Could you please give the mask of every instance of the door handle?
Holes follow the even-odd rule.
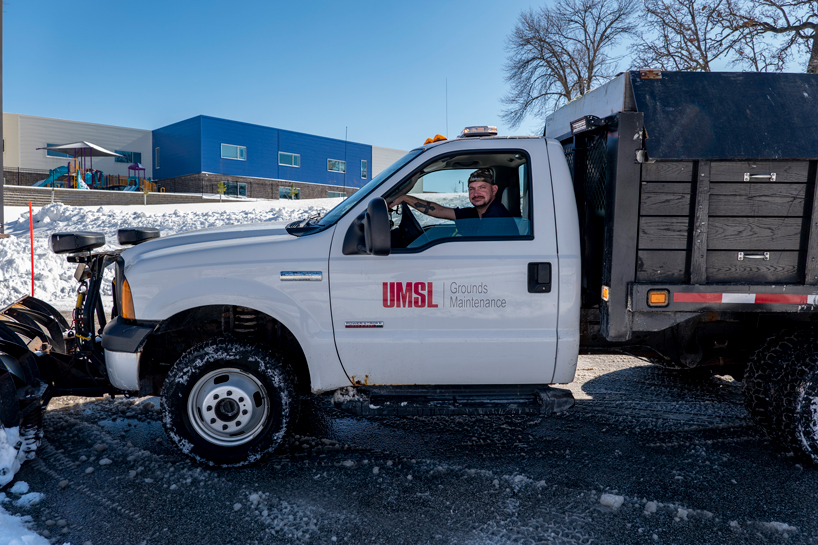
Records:
[[[551,289],[551,263],[528,263],[528,293],[550,293]]]

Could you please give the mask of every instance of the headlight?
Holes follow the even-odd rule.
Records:
[[[135,314],[131,290],[127,279],[123,279],[122,290],[122,300],[121,317],[124,319],[128,319],[135,320]]]

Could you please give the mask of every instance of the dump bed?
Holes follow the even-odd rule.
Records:
[[[813,312],[818,292],[818,195],[815,178],[818,165],[818,76],[805,74],[697,73],[630,71],[552,114],[547,120],[546,135],[561,140],[572,170],[580,215],[583,242],[584,306],[599,307],[603,334],[610,340],[627,340],[637,331],[657,331],[705,312]],[[649,306],[649,290],[668,291],[668,305]],[[603,285],[609,288],[608,301],[600,300]]]

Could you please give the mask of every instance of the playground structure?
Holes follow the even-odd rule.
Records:
[[[89,169],[75,169],[72,164],[61,166],[50,170],[48,177],[33,184],[33,187],[49,187],[65,189],[89,189],[129,191],[140,192],[146,190],[153,192],[157,191],[157,185],[146,178],[133,175],[126,176],[113,174],[105,175],[102,171]]]
[[[139,163],[129,164],[127,176],[115,174],[105,175],[102,171],[93,169],[93,157],[122,157],[121,155],[88,142],[82,141],[74,143],[51,146],[36,149],[50,150],[73,155],[73,159],[66,165],[51,169],[47,178],[35,183],[33,187],[43,187],[81,189],[91,189],[133,191],[146,191],[153,192],[157,191],[157,186],[145,176],[146,169]],[[86,168],[86,159],[88,159],[88,168]]]

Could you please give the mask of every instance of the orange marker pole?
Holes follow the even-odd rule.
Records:
[[[34,295],[34,249],[33,226],[33,222],[32,203],[33,202],[29,201],[30,229],[31,255],[31,292],[32,298]]]

